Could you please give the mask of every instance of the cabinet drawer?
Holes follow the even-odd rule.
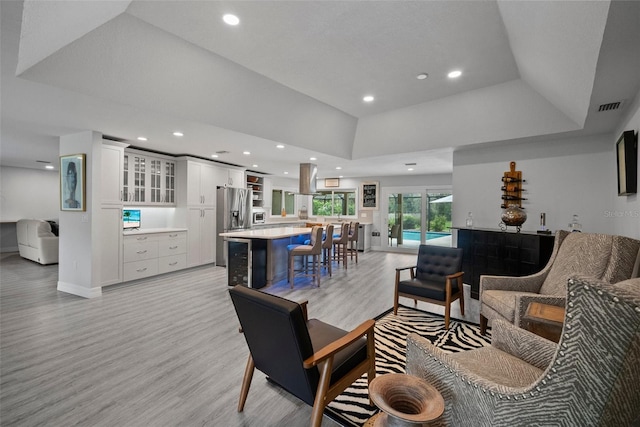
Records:
[[[167,241],[178,240],[187,238],[187,232],[185,231],[177,231],[175,232],[171,232],[163,233],[158,235],[158,239],[160,242]]]
[[[186,253],[176,255],[163,257],[159,258],[158,263],[158,274],[161,274],[182,269],[186,268]]]
[[[162,257],[170,256],[180,254],[186,254],[186,250],[187,246],[186,242],[186,238],[182,239],[178,239],[165,241],[159,241],[159,256]]]
[[[130,241],[126,241],[124,247],[124,263],[145,260],[158,257],[158,241],[138,241],[134,242]]]
[[[158,258],[134,262],[129,262],[124,264],[124,281],[129,281],[138,279],[158,274]]]

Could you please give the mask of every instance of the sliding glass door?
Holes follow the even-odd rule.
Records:
[[[451,212],[452,198],[450,190],[444,189],[404,188],[389,188],[383,190],[383,197],[382,208],[386,215],[386,224],[387,238],[382,240],[382,247],[386,250],[415,252],[420,244],[430,244],[446,246],[451,246]]]

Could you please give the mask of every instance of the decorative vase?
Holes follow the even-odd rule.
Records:
[[[501,225],[500,225],[503,230],[506,229],[506,226],[515,226],[519,232],[522,224],[526,221],[527,217],[526,212],[522,208],[514,204],[510,204],[507,208],[503,210],[501,217],[502,221]]]

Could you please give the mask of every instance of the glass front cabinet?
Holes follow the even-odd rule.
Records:
[[[158,205],[175,206],[176,202],[175,188],[176,170],[176,166],[175,161],[159,157],[156,157],[125,150],[123,168],[123,200],[124,204],[138,205]]]

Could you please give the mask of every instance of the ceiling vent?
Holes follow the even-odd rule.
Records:
[[[415,166],[418,164],[414,162],[412,163],[405,163],[405,166]]]
[[[228,154],[231,152],[224,150],[218,150],[220,151],[216,151],[215,153],[220,155],[221,154]]]
[[[614,102],[605,104],[601,104],[598,109],[598,112],[610,111],[620,109],[625,101],[617,101],[619,102]]]
[[[114,136],[103,134],[102,137],[105,140],[113,141],[118,142],[125,142],[126,140],[122,138],[119,138]]]

